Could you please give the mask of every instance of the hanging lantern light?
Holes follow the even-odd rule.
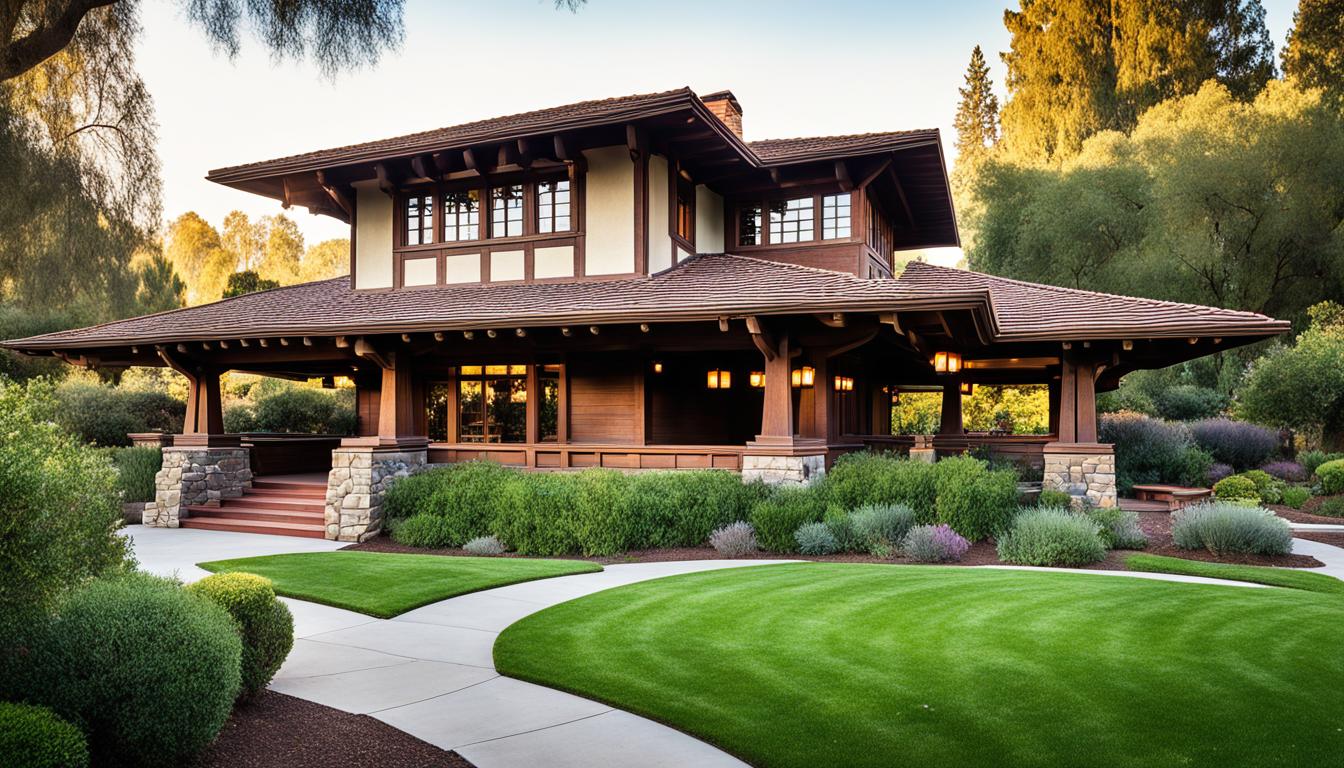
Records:
[[[659,374],[663,373],[664,369],[663,363],[660,361],[654,361],[652,364],[652,369],[655,374]]]
[[[765,373],[760,371],[752,371],[749,375],[749,383],[752,388],[763,388],[765,385]]]
[[[962,367],[962,358],[960,353],[948,351],[939,351],[934,353],[933,363],[936,373],[941,374],[954,374],[959,373]]]
[[[814,386],[815,382],[815,369],[809,366],[804,366],[798,369],[794,369],[791,373],[791,378],[793,387],[810,388]]]
[[[969,382],[961,382],[960,387],[960,394],[969,396],[973,394],[973,383]]]
[[[839,376],[838,375],[834,377],[833,384],[834,390],[838,392],[846,392],[853,391],[854,383],[853,377]]]
[[[731,371],[720,369],[710,369],[707,374],[707,387],[710,389],[729,389],[731,386]]]

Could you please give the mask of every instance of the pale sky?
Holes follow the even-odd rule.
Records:
[[[940,128],[948,161],[953,161],[951,124],[972,46],[983,46],[1001,99],[1004,69],[997,53],[1007,48],[1008,36],[1002,24],[1003,0],[943,2],[664,0],[591,0],[576,13],[554,10],[550,0],[407,0],[404,43],[375,67],[324,81],[311,66],[273,62],[261,47],[247,44],[235,62],[211,51],[201,34],[181,20],[178,1],[147,0],[142,7],[143,36],[138,47],[138,67],[157,105],[166,220],[192,209],[217,226],[231,209],[258,216],[281,212],[280,203],[204,181],[207,170],[585,100],[689,86],[699,94],[730,88],[743,105],[747,140],[928,128]],[[290,210],[309,244],[349,234],[344,223],[297,208]],[[1262,0],[1276,49],[1282,46],[1297,0]],[[937,260],[956,261],[954,252]]]

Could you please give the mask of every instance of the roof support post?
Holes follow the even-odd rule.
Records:
[[[962,408],[961,381],[959,376],[948,380],[943,383],[940,429],[940,435],[953,435],[960,436],[964,434]]]
[[[205,446],[222,446],[237,445],[239,439],[235,436],[225,436],[222,415],[222,403],[220,370],[177,357],[161,347],[157,352],[167,366],[182,374],[188,380],[188,397],[182,435],[173,441],[175,445]]]
[[[776,443],[791,443],[795,434],[791,385],[791,340],[787,334],[781,334],[777,339],[774,357],[765,359],[765,384],[761,431],[756,440],[757,444]]]
[[[1098,438],[1096,407],[1096,380],[1101,368],[1095,359],[1081,350],[1073,349],[1064,352],[1061,363],[1060,396],[1057,416],[1058,426],[1058,441],[1062,443],[1096,443]]]
[[[381,367],[381,385],[379,395],[378,428],[376,437],[347,438],[341,442],[343,447],[370,446],[381,448],[412,449],[427,447],[428,437],[419,434],[417,414],[423,410],[423,389],[416,386],[410,355],[378,351],[371,342],[362,337],[355,342],[356,353]]]

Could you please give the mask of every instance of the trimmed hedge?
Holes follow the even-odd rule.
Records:
[[[954,457],[942,460],[933,465],[936,494],[935,506],[937,521],[946,524],[959,534],[972,542],[995,536],[1009,526],[1017,509],[1017,478],[1013,472],[1005,470],[989,471],[983,461],[968,457]]]
[[[203,597],[227,610],[236,623],[242,642],[240,697],[251,697],[263,691],[292,649],[294,638],[294,624],[292,614],[286,605],[277,599],[271,580],[251,573],[235,572],[214,574],[188,586],[188,591]]]
[[[239,687],[242,646],[232,619],[224,609],[181,588],[173,581],[141,573],[94,581],[65,598],[52,618],[33,636],[26,661],[0,682],[0,695],[44,705],[85,731],[93,763],[100,766],[180,766],[188,763],[214,739],[228,718]]]
[[[1009,563],[1040,566],[1073,566],[1089,564],[1104,559],[1106,552],[1099,525],[1087,517],[1064,510],[1037,508],[1023,511],[1013,523],[1011,530],[998,540],[997,549],[1000,559]]]
[[[1344,494],[1344,459],[1337,459],[1320,464],[1314,472],[1320,480],[1323,492],[1328,495]]]
[[[89,764],[89,755],[84,736],[75,726],[63,720],[48,708],[8,702],[0,702],[0,755],[4,756],[4,765],[10,768],[86,768]]]
[[[811,486],[779,488],[769,497],[756,503],[751,512],[750,519],[755,531],[757,540],[761,548],[769,551],[787,553],[798,551],[798,543],[793,534],[806,523],[820,522],[825,511],[819,493]]]

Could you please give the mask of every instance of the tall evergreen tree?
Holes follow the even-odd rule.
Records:
[[[960,99],[953,125],[957,133],[956,145],[961,163],[972,159],[997,142],[998,136],[999,107],[997,98],[993,92],[988,68],[981,47],[977,44],[973,50],[965,78],[965,87],[959,89]]]
[[[1005,11],[1005,23],[1012,37],[1009,51],[1002,56],[1008,67],[1007,85],[1010,95],[1002,116],[1003,139],[1018,157],[1041,159],[1075,153],[1085,138],[1103,130],[1130,130],[1145,109],[1170,98],[1195,92],[1205,80],[1217,79],[1239,98],[1253,97],[1274,74],[1273,53],[1260,0],[1135,0],[1123,3],[1107,3],[1096,0],[1021,0],[1020,11]]]
[[[1283,54],[1283,67],[1286,75],[1300,84],[1311,87],[1321,87],[1336,93],[1344,93],[1344,0],[1300,0]]]

